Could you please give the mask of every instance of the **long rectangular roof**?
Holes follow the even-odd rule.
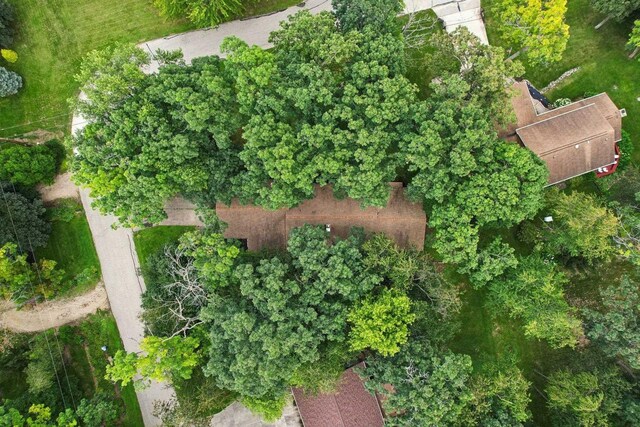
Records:
[[[411,202],[406,197],[401,183],[391,183],[390,197],[387,206],[381,208],[375,207],[362,208],[359,202],[350,198],[338,199],[334,197],[331,186],[316,186],[314,198],[303,202],[297,207],[272,211],[253,205],[243,205],[234,200],[229,206],[218,202],[216,209],[219,218],[229,225],[224,234],[228,238],[246,239],[248,250],[259,250],[263,248],[284,248],[291,230],[304,224],[331,225],[331,234],[343,238],[347,237],[352,227],[362,227],[368,232],[382,232],[402,247],[412,246],[421,249],[424,245],[426,229],[426,216],[420,204]]]

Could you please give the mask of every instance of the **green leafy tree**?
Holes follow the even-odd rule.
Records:
[[[196,25],[200,27],[214,27],[223,22],[231,19],[237,16],[242,12],[244,8],[242,0],[154,0],[154,4],[160,11],[163,16],[175,18],[187,18]]]
[[[408,187],[409,196],[416,200],[423,200],[429,208],[430,226],[435,228],[435,240],[433,245],[446,262],[458,263],[466,272],[475,269],[478,264],[477,248],[479,240],[479,228],[489,224],[511,225],[533,216],[542,205],[542,191],[547,179],[546,169],[530,151],[499,139],[487,114],[471,96],[469,85],[458,76],[451,76],[432,86],[434,92],[428,102],[418,105],[414,120],[417,131],[408,133],[401,143],[401,150],[409,171],[416,173]]]
[[[208,285],[210,289],[226,286],[231,279],[232,271],[235,261],[240,253],[240,248],[236,245],[227,241],[222,234],[195,231],[186,233],[180,238],[180,243],[179,248],[187,256],[193,258],[195,267]]]
[[[180,194],[198,201],[215,202],[218,198],[229,202],[234,192],[229,180],[237,174],[241,165],[237,157],[239,146],[232,141],[241,126],[241,117],[234,106],[235,99],[225,63],[216,57],[197,58],[190,66],[180,62],[165,64],[158,73],[146,77],[138,68],[148,62],[148,56],[135,47],[121,46],[92,54],[85,60],[77,79],[87,99],[77,101],[76,110],[92,121],[71,141],[76,150],[71,165],[76,183],[90,187],[95,206],[102,211],[115,214],[124,225],[140,225],[146,223],[157,223],[167,217],[163,209],[166,200]]]
[[[426,298],[433,309],[442,319],[450,319],[458,313],[462,305],[458,286],[446,280],[443,275],[437,268],[437,264],[427,252],[419,252],[413,249],[407,250],[400,248],[390,239],[381,233],[374,235],[362,245],[366,254],[365,265],[388,282],[393,288],[406,292],[413,291]]]
[[[120,350],[115,354],[112,365],[107,366],[106,378],[115,382],[120,382],[124,387],[140,375],[141,379],[136,381],[136,387],[144,387],[147,380],[170,381],[174,377],[185,379],[189,379],[195,367],[199,365],[200,355],[198,349],[200,342],[196,337],[183,337],[177,336],[165,339],[153,336],[147,336],[140,343],[141,353],[126,353]]]
[[[502,275],[507,270],[514,268],[518,265],[518,261],[515,255],[515,251],[512,247],[505,243],[499,237],[494,239],[491,243],[478,252],[478,266],[471,271],[470,278],[474,287],[481,287],[488,283],[492,280]]]
[[[0,182],[0,186],[2,193],[0,193],[0,246],[10,242],[16,243],[19,250],[23,252],[28,252],[32,250],[46,245],[49,237],[50,229],[50,225],[44,218],[46,211],[42,204],[41,200],[37,198],[31,200],[20,193],[9,191],[10,186],[5,185]]]
[[[640,9],[640,0],[591,0],[593,7],[598,11],[614,18],[619,21],[623,20],[636,10]]]
[[[304,11],[295,15],[269,36],[274,48],[269,53],[236,39],[228,39],[223,46],[228,52],[228,60],[236,64],[238,100],[249,118],[243,130],[244,146],[240,156],[247,170],[242,177],[242,196],[269,208],[290,207],[314,196],[314,184],[332,184],[336,194],[359,200],[365,205],[386,205],[390,192],[389,182],[395,179],[399,161],[395,154],[397,143],[406,132],[408,117],[418,89],[403,76],[404,68],[402,39],[387,33],[380,34],[368,26],[362,31],[340,32],[335,23],[335,16],[329,13],[314,15]]]
[[[49,332],[44,332],[35,336],[31,345],[29,352],[29,362],[24,372],[26,375],[26,382],[30,393],[34,395],[38,395],[57,387],[56,380],[56,374],[61,373],[62,361],[58,354],[54,354],[51,350],[51,342],[53,338]]]
[[[621,409],[624,393],[631,389],[631,385],[613,368],[605,371],[583,372],[571,372],[567,370],[557,371],[550,376],[546,387],[549,408],[557,413],[553,414],[561,420],[562,425],[578,425],[587,427],[594,426],[606,426],[611,425],[614,418]]]
[[[393,357],[375,357],[367,360],[367,366],[360,374],[367,379],[365,385],[368,390],[382,396],[382,404],[386,414],[390,414],[385,421],[388,426],[429,426],[452,425],[457,421],[473,397],[469,385],[472,368],[471,357],[450,353],[437,354],[433,349],[422,343],[412,341]]]
[[[495,20],[500,23],[499,30],[502,39],[508,44],[525,53],[530,63],[540,65],[560,61],[565,50],[569,37],[569,27],[565,22],[565,16],[567,9],[567,0],[499,0],[494,4]]]
[[[472,380],[471,385],[472,398],[469,405],[465,407],[463,414],[455,425],[466,426],[471,425],[501,427],[509,427],[522,426],[532,417],[527,405],[531,402],[529,391],[531,383],[527,381],[521,371],[515,366],[504,369],[500,369],[492,366],[488,371],[475,376]]]
[[[13,41],[15,33],[15,11],[11,3],[6,0],[0,0],[0,47],[10,47],[13,45]]]
[[[531,338],[545,339],[552,348],[575,347],[577,341],[583,334],[581,322],[575,315],[575,310],[570,307],[564,298],[563,286],[567,283],[567,278],[563,273],[559,272],[554,264],[535,254],[520,260],[518,267],[510,271],[505,277],[491,282],[489,286],[489,304],[494,313],[504,313],[513,318],[520,318],[524,323],[525,335]]]
[[[205,373],[213,377],[219,386],[238,392],[243,396],[262,399],[280,395],[286,389],[295,371],[301,367],[319,360],[321,347],[328,343],[346,342],[347,317],[350,306],[365,296],[381,279],[367,271],[363,263],[364,256],[360,249],[361,242],[353,236],[329,245],[324,227],[305,226],[292,230],[288,244],[287,258],[275,257],[255,263],[244,263],[235,267],[236,286],[212,294],[210,305],[203,309],[201,315],[210,331],[209,361],[204,369]]]
[[[580,192],[565,193],[556,191],[548,192],[548,205],[554,222],[539,224],[537,233],[528,237],[531,243],[543,242],[544,250],[552,254],[561,254],[573,257],[582,257],[590,263],[610,257],[615,251],[614,238],[618,233],[619,223],[615,215],[600,203],[594,196]]]
[[[408,327],[415,319],[415,315],[411,311],[411,301],[408,296],[392,290],[385,289],[376,299],[369,298],[353,308],[349,313],[348,320],[352,325],[349,335],[350,346],[354,350],[372,349],[384,356],[395,355],[407,341],[409,332]]]
[[[451,74],[456,74],[469,84],[472,93],[489,113],[490,117],[498,123],[504,125],[512,121],[514,117],[510,100],[513,95],[511,80],[524,75],[524,69],[520,63],[505,59],[505,52],[501,47],[485,45],[466,26],[461,26],[451,33],[445,32],[437,32],[432,36],[429,44],[435,48],[434,52],[426,57],[425,64],[434,75]]]
[[[0,180],[28,186],[32,186],[39,183],[51,184],[56,174],[56,159],[54,154],[47,145],[40,145],[33,147],[12,144],[5,148],[0,150]]]
[[[71,409],[67,409],[63,412],[59,413],[55,420],[52,420],[52,409],[42,404],[34,404],[29,407],[27,416],[21,414],[17,409],[13,408],[6,409],[4,406],[0,406],[0,426],[5,427],[25,426],[34,427],[74,427],[78,425],[75,415]]]
[[[344,32],[355,30],[360,31],[369,26],[378,32],[398,32],[399,26],[396,18],[403,10],[404,2],[400,0],[332,0],[333,9],[338,21],[340,29]]]
[[[119,415],[118,405],[105,393],[97,393],[90,399],[82,399],[76,410],[76,416],[82,421],[82,425],[89,427],[99,427],[113,425],[116,421]]]
[[[603,307],[602,312],[585,308],[584,312],[589,326],[587,334],[590,339],[596,340],[606,354],[622,357],[633,369],[640,370],[640,291],[637,283],[625,275],[620,281],[609,286],[601,292]]]
[[[22,86],[22,79],[16,72],[10,71],[5,68],[0,66],[0,98],[10,96],[15,94],[19,91]]]
[[[0,296],[6,299],[10,299],[20,304],[32,298],[49,298],[53,296],[62,288],[64,271],[55,269],[56,263],[50,260],[40,260],[38,264],[29,264],[26,256],[18,253],[17,245],[8,243],[0,248]]]
[[[259,415],[265,422],[271,423],[277,421],[282,415],[283,410],[287,402],[287,394],[282,394],[276,397],[262,398],[244,397],[241,401],[246,407],[254,413]]]

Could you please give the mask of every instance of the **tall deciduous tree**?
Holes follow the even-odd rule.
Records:
[[[241,118],[235,106],[233,91],[224,62],[216,57],[198,58],[189,67],[181,62],[165,64],[156,75],[145,76],[138,68],[148,62],[148,57],[139,49],[127,45],[110,50],[93,53],[83,65],[78,80],[86,97],[77,103],[77,110],[90,121],[81,133],[74,137],[75,154],[72,163],[75,181],[90,188],[96,205],[101,211],[115,214],[123,224],[136,225],[159,222],[167,216],[162,209],[167,199],[179,193],[194,199],[213,201],[219,198],[229,202],[233,189],[229,182],[241,167],[237,157],[239,147],[232,141],[241,126]]]
[[[380,33],[383,32],[398,32],[399,26],[396,16],[403,11],[403,0],[332,0],[333,9],[338,21],[338,25],[343,32],[347,32],[353,30],[362,30],[368,26]]]
[[[376,357],[367,359],[367,366],[360,374],[367,380],[365,384],[371,393],[375,392],[383,396],[382,403],[386,413],[390,415],[386,420],[386,424],[392,426],[427,426],[454,425],[472,398],[470,387],[472,365],[470,356],[447,352],[439,354],[427,345],[416,341],[409,344],[393,357]]]
[[[603,311],[584,310],[588,326],[588,336],[599,344],[606,354],[620,357],[634,369],[640,369],[640,291],[638,283],[625,275],[619,282],[612,284],[601,292],[603,307]]]
[[[526,232],[526,238],[533,243],[543,242],[544,250],[552,254],[561,254],[573,257],[582,257],[590,263],[608,258],[615,252],[614,238],[618,233],[619,223],[615,215],[599,202],[594,196],[579,192],[565,193],[556,191],[552,191],[547,194],[547,203],[553,218],[553,222],[547,223],[540,222],[527,227],[534,229]]]
[[[554,264],[543,259],[535,254],[520,260],[518,267],[514,269],[504,278],[491,282],[489,289],[489,303],[494,313],[504,313],[513,318],[521,319],[524,323],[525,335],[531,338],[546,340],[553,348],[570,347],[575,347],[578,339],[583,334],[581,322],[575,315],[575,310],[570,307],[564,298],[563,286],[568,282],[566,276],[557,270]]]
[[[629,56],[631,58],[635,57],[640,50],[640,20],[636,20],[634,23],[634,26],[630,34],[628,44],[633,50]]]
[[[209,362],[204,369],[205,373],[212,376],[218,385],[252,398],[271,399],[281,395],[291,380],[294,371],[306,364],[318,361],[321,348],[329,343],[340,343],[346,340],[347,315],[350,307],[368,293],[380,279],[365,269],[359,240],[353,237],[328,245],[325,228],[306,226],[292,231],[289,241],[287,258],[277,257],[261,260],[257,265],[241,264],[234,269],[238,287],[214,294],[208,307],[203,310],[201,315],[210,330]]]
[[[297,14],[270,35],[274,46],[272,53],[250,47],[237,39],[228,40],[224,46],[229,52],[228,60],[236,64],[238,99],[249,117],[243,136],[246,142],[240,155],[248,171],[243,178],[243,195],[269,208],[290,207],[314,195],[314,184],[333,184],[336,193],[360,200],[365,205],[385,205],[390,193],[388,182],[395,178],[398,164],[397,143],[406,132],[409,114],[417,89],[402,75],[404,68],[401,38],[387,33],[380,34],[367,26],[362,32],[352,31],[343,34],[336,28],[334,15],[325,12],[315,16],[305,11]]]
[[[415,319],[415,315],[411,311],[411,301],[408,296],[392,290],[384,290],[380,296],[375,299],[367,299],[355,307],[349,312],[348,319],[352,326],[349,336],[349,342],[352,349],[357,350],[372,349],[384,356],[395,355],[407,341],[409,332],[408,327]]]
[[[565,50],[569,36],[569,27],[565,22],[565,16],[567,9],[567,0],[497,0],[495,4],[496,21],[500,23],[499,29],[501,36],[505,42],[526,53],[529,62],[537,65],[560,61]]]
[[[593,372],[572,372],[565,370],[555,372],[550,377],[546,388],[549,408],[555,412],[554,416],[561,425],[600,426],[612,425],[615,417],[622,408],[624,394],[633,387],[614,369],[608,370],[597,370]]]
[[[619,21],[621,21],[640,8],[640,0],[591,0],[593,7],[598,11],[614,18]]]
[[[521,63],[505,59],[505,52],[501,47],[491,46],[482,43],[478,37],[470,32],[466,26],[461,26],[451,33],[445,32],[437,32],[431,37],[430,44],[435,48],[434,52],[426,57],[425,64],[431,70],[433,75],[442,75],[443,72],[457,74],[470,85],[470,90],[493,120],[503,125],[511,121],[513,114],[510,98],[513,94],[511,81],[525,73]]]
[[[146,336],[140,344],[141,354],[133,353],[126,353],[120,349],[115,355],[112,364],[107,366],[106,378],[125,386],[138,377],[142,378],[136,381],[136,386],[143,388],[148,380],[163,381],[171,381],[173,377],[185,379],[189,379],[194,369],[198,364],[201,356],[198,350],[200,343],[196,337],[184,337],[176,336],[168,339],[152,336]]]
[[[418,105],[414,118],[417,131],[406,134],[401,143],[401,151],[410,171],[415,174],[407,189],[411,198],[425,201],[430,211],[430,225],[436,229],[434,246],[447,262],[459,263],[467,272],[478,266],[477,248],[479,227],[491,224],[510,225],[532,217],[542,205],[542,191],[547,179],[546,169],[530,151],[499,139],[487,114],[471,95],[469,85],[458,76],[451,76],[441,82],[433,85],[434,93],[427,103]]]

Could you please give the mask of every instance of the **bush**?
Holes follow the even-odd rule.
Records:
[[[0,49],[0,56],[10,63],[14,63],[17,62],[18,58],[18,54],[14,51],[9,49]]]
[[[213,27],[223,22],[239,15],[243,9],[242,0],[154,0],[154,4],[159,8],[162,15],[169,17],[181,18],[186,17],[195,24],[200,27]]]
[[[12,45],[15,33],[14,26],[15,17],[15,13],[12,5],[7,2],[7,0],[0,0],[0,46],[7,47]]]
[[[30,147],[13,144],[4,149],[0,150],[0,180],[6,181],[27,186],[31,186],[41,183],[52,183],[56,174],[56,159],[49,147],[45,145],[41,145]]]
[[[82,207],[76,200],[71,198],[68,198],[57,201],[56,205],[48,209],[48,218],[52,221],[56,221],[69,222],[74,219],[77,214],[82,212]]]
[[[5,67],[0,67],[0,98],[16,94],[22,86],[22,78],[17,74],[4,68]]]

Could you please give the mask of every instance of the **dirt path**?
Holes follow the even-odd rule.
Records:
[[[45,302],[32,309],[17,310],[11,302],[0,302],[0,329],[6,329],[16,332],[36,332],[64,325],[84,318],[101,309],[109,310],[109,304],[104,285],[100,283],[91,291],[76,297]]]
[[[70,198],[79,199],[78,187],[71,181],[71,173],[67,172],[56,177],[54,183],[50,186],[37,186],[44,202],[51,202],[63,198]]]

